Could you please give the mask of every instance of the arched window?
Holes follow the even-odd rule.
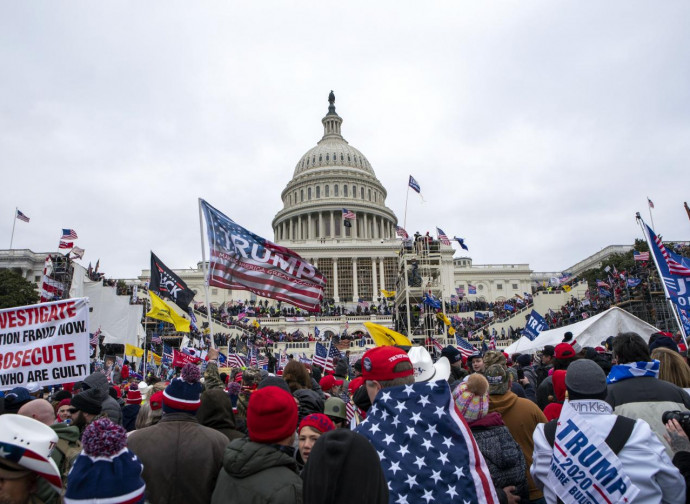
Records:
[[[316,198],[319,199],[320,197],[320,186],[316,186]]]
[[[304,200],[304,191],[302,188],[300,191],[300,202],[303,202]]]
[[[363,201],[364,199],[364,187],[361,187],[360,190],[360,196]]]
[[[326,185],[325,188],[325,197],[329,197],[330,196],[329,185]]]
[[[356,196],[356,187],[354,184],[352,187],[352,194],[353,198],[356,198],[357,194]]]
[[[339,187],[336,183],[336,185],[334,185],[334,196],[337,197],[339,196]]]
[[[307,196],[308,200],[311,200],[312,198],[312,188],[310,187],[309,186]]]
[[[368,192],[368,200],[370,201],[372,200],[372,196],[371,189],[369,189]]]
[[[343,195],[344,197],[348,197],[348,187],[349,186],[345,185],[343,187]]]

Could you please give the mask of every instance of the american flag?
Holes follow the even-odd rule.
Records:
[[[342,217],[345,219],[352,220],[356,219],[356,217],[355,213],[350,210],[343,208],[342,211]]]
[[[652,240],[658,251],[662,256],[668,267],[670,275],[690,276],[690,267],[687,266],[690,264],[690,259],[668,251],[656,234],[647,226],[646,226]]]
[[[496,335],[492,333],[489,344],[489,349],[492,350],[496,350]]]
[[[318,365],[324,369],[324,374],[330,371],[334,371],[334,357],[340,358],[341,356],[340,352],[334,344],[330,341],[328,351],[325,346],[320,343],[316,342],[315,351],[312,360],[313,365]]]
[[[355,408],[356,408],[353,403],[349,400],[348,400],[345,405],[346,405],[346,411],[347,423],[351,422],[355,414]]]
[[[648,204],[651,209],[655,209],[654,204],[650,198],[648,196],[647,200],[648,198]]]
[[[249,352],[249,365],[253,367],[257,367],[258,366],[257,353],[256,349],[252,347]]]
[[[76,231],[72,229],[67,229],[63,228],[62,231],[62,235],[60,239],[62,240],[69,239],[77,239],[78,237]]]
[[[634,251],[633,253],[633,257],[635,261],[641,261],[648,262],[650,259],[650,253],[648,252],[642,252]]]
[[[399,226],[396,226],[396,235],[404,239],[408,239],[409,238],[409,234],[407,233],[405,229]]]
[[[23,213],[19,210],[17,208],[16,213],[16,218],[24,222],[30,222],[30,218]]]
[[[429,337],[429,342],[440,352],[442,351],[444,347],[443,346],[439,341],[432,336]]]
[[[475,347],[466,340],[460,336],[456,334],[456,344],[462,355],[466,358],[476,352]]]
[[[489,471],[467,424],[455,405],[446,381],[416,383],[408,385],[383,389],[369,410],[366,419],[354,431],[368,438],[378,453],[390,489],[390,502],[403,503],[430,503],[478,502],[493,504],[499,502],[494,489]]]
[[[261,296],[287,302],[309,311],[318,311],[323,297],[326,278],[321,272],[290,249],[279,246],[252,233],[236,223],[203,200],[200,200],[206,219],[210,253],[209,285],[232,290],[247,290]]]
[[[235,368],[242,368],[246,367],[246,363],[244,359],[240,354],[236,353],[228,353],[227,358],[228,366]]]
[[[459,296],[464,296],[464,286],[460,286],[456,288],[456,290]]]
[[[451,246],[451,243],[449,240],[447,235],[438,227],[436,228],[438,237],[438,239],[445,245]]]
[[[151,343],[156,344],[162,344],[162,339],[160,335],[156,333],[152,334]]]
[[[100,327],[96,332],[91,334],[90,343],[91,346],[98,346],[99,344],[99,337],[101,333]]]
[[[597,279],[597,281],[596,282],[598,287],[610,288],[609,284],[601,280]]]

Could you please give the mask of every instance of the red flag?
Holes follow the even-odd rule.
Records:
[[[201,358],[184,353],[180,352],[177,350],[173,350],[173,367],[181,367],[188,363],[197,364],[201,362]]]
[[[60,241],[59,246],[60,249],[70,249],[74,248],[74,243],[72,242],[68,242]]]

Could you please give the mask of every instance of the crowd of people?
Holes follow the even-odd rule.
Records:
[[[353,362],[345,356],[324,362],[326,368],[290,358],[279,374],[256,368],[219,368],[219,351],[211,347],[202,365],[187,364],[163,378],[150,373],[142,380],[124,364],[117,377],[97,369],[82,381],[46,387],[31,386],[9,389],[0,400],[0,502],[13,504],[75,502],[148,503],[325,503],[473,502],[530,503],[583,502],[686,502],[686,482],[690,474],[690,369],[681,336],[668,333],[602,335],[601,345],[581,348],[576,335],[566,333],[563,342],[531,354],[508,355],[494,349],[465,357],[457,347],[445,346],[436,362],[424,347],[375,347]]]

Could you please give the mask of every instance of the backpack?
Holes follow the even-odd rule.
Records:
[[[605,442],[614,453],[617,455],[627,442],[634,429],[636,422],[635,420],[620,415],[617,416],[614,424],[605,440]],[[553,448],[555,440],[555,436],[557,427],[557,418],[548,422],[544,426],[544,431],[545,437],[550,446]],[[560,497],[556,502],[562,503]]]
[[[77,458],[82,450],[82,445],[80,441],[76,441],[75,443],[71,443],[65,439],[59,438],[55,448],[61,455],[59,463],[57,464],[64,484],[67,480],[67,476]]]

